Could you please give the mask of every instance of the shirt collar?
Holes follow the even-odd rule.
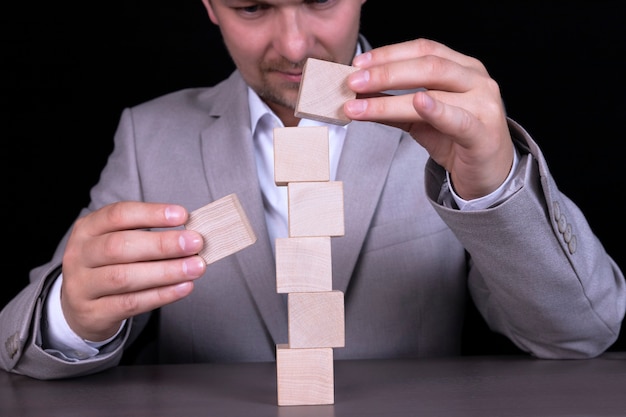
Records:
[[[264,103],[252,88],[248,87],[248,99],[250,114],[251,131],[255,132],[258,124],[261,119],[266,115],[273,118],[275,123],[273,124],[276,126],[283,127],[283,125],[279,118],[278,118],[265,102]]]

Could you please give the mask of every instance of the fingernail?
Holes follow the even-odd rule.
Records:
[[[349,84],[352,88],[360,88],[366,85],[370,79],[370,75],[369,71],[365,70],[360,70],[355,72],[350,75],[348,80]]]
[[[367,108],[367,100],[351,100],[346,103],[346,109],[353,115],[358,115],[364,112]]]
[[[167,220],[179,220],[183,218],[185,214],[185,212],[183,208],[178,206],[169,206],[165,208],[165,213],[164,213]]]
[[[435,104],[433,99],[427,94],[425,93],[421,93],[422,104],[424,108],[424,109],[429,110],[433,109],[434,105]]]
[[[198,256],[194,256],[194,257],[184,260],[182,266],[183,271],[185,275],[191,278],[196,278],[202,275],[205,269],[205,265],[203,259]]]
[[[182,250],[191,252],[195,252],[199,251],[202,247],[203,242],[202,238],[198,233],[191,231],[183,231],[179,237],[179,245]]]
[[[190,293],[190,292],[193,287],[193,283],[191,282],[184,282],[177,284],[174,288],[174,289],[178,295],[183,296],[185,296]]]
[[[353,66],[359,67],[372,60],[372,56],[370,52],[365,52],[355,57],[353,61]]]

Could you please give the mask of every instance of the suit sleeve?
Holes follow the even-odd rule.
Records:
[[[593,232],[581,210],[558,189],[539,148],[521,126],[510,120],[509,125],[517,147],[524,153],[512,182],[509,197],[486,209],[468,212],[463,212],[438,204],[446,172],[431,160],[426,167],[426,190],[435,209],[456,235],[470,255],[469,290],[477,307],[492,330],[504,334],[522,349],[540,358],[588,358],[601,354],[617,339],[626,308],[626,288],[624,276]]]
[[[50,262],[34,269],[30,273],[30,283],[0,311],[0,369],[40,379],[53,379],[91,374],[117,365],[121,359],[124,346],[138,334],[141,326],[129,325],[120,339],[102,348],[96,357],[76,362],[66,361],[48,353],[42,348],[41,337],[41,326],[46,324],[43,318],[44,304],[50,285],[60,273],[62,257],[66,243],[71,231],[70,228],[59,244]],[[140,183],[136,170],[134,137],[131,112],[127,109],[122,116],[115,138],[115,147],[101,175],[100,181],[92,188],[90,205],[79,213],[80,217],[111,202],[125,200],[141,200]]]
[[[52,284],[60,272],[60,265],[49,264],[35,269],[31,273],[43,277],[32,282],[19,293],[0,313],[0,333],[4,342],[0,355],[0,366],[3,370],[40,379],[55,379],[89,374],[103,370],[119,363],[123,352],[123,345],[128,336],[128,330],[118,343],[113,343],[102,348],[100,355],[92,359],[76,362],[69,362],[51,355],[44,350],[41,339],[41,327],[45,325],[43,314],[45,299]]]

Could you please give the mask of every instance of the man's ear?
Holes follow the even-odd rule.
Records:
[[[213,10],[213,8],[211,4],[211,0],[202,0],[202,2],[206,9],[210,19],[212,23],[219,26],[219,23]]]

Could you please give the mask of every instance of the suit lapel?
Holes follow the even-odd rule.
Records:
[[[236,193],[255,231],[257,242],[251,246],[232,255],[240,266],[241,279],[245,280],[252,296],[274,342],[283,343],[287,341],[287,310],[282,295],[276,292],[275,263],[266,225],[263,203],[256,167],[252,134],[250,126],[246,87],[239,75],[234,73],[221,91],[229,93],[215,101],[222,104],[212,115],[216,120],[202,132],[202,150],[208,184],[212,198],[217,199],[231,193]]]
[[[337,179],[344,182],[344,210],[345,236],[331,239],[332,249],[333,288],[346,293],[362,247],[381,195],[392,162],[402,136],[402,131],[381,124],[352,121],[348,126],[348,130],[337,172]],[[359,41],[364,52],[372,49],[372,45],[360,34]]]
[[[374,214],[394,156],[397,150],[401,136],[401,131],[380,124],[359,122],[352,121],[349,126],[338,168],[337,179],[344,182],[344,208],[345,236],[332,239],[333,277],[333,285],[334,289],[346,292],[364,241]]]

